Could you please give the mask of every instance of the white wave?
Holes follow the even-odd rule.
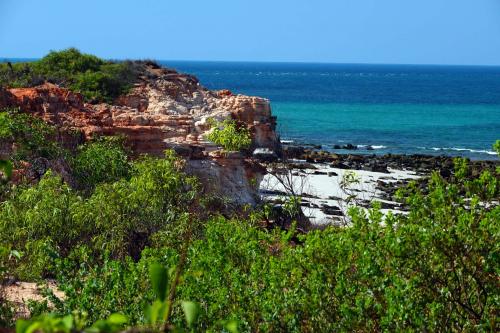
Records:
[[[294,143],[296,141],[292,140],[280,140],[281,143],[286,144]]]
[[[357,148],[360,149],[366,149],[370,147],[371,149],[375,149],[375,150],[379,149],[383,149],[388,147],[387,146],[381,145],[357,145]]]
[[[433,147],[429,149],[431,149],[435,151],[447,151],[445,150],[452,151],[464,151],[474,153],[481,153],[491,155],[496,155],[497,153],[493,151],[485,150],[481,150],[465,148],[453,147]],[[425,147],[421,147],[424,149],[425,149]]]

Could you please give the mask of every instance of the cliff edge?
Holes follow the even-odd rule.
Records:
[[[76,140],[80,143],[97,135],[124,135],[133,152],[138,155],[147,154],[162,156],[165,149],[173,149],[187,160],[188,169],[199,177],[207,191],[215,191],[239,204],[254,204],[257,200],[257,186],[266,170],[250,154],[257,148],[265,148],[278,152],[281,148],[275,129],[277,120],[272,115],[269,101],[263,98],[240,95],[236,95],[227,90],[213,91],[203,87],[195,76],[179,73],[174,70],[160,67],[152,62],[140,62],[141,70],[137,80],[127,94],[120,96],[111,103],[92,104],[84,102],[82,95],[50,83],[28,88],[0,89],[0,108],[17,107],[23,112],[32,114],[57,127],[62,139],[69,146]],[[252,136],[251,150],[245,154],[237,153],[223,154],[216,145],[206,140],[206,135],[211,128],[207,122],[209,118],[220,120],[231,118],[247,126]]]

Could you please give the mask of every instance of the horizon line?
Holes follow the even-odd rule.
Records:
[[[375,62],[338,62],[316,61],[274,61],[252,60],[197,60],[189,59],[191,60],[175,59],[158,59],[147,57],[141,58],[101,58],[110,61],[141,61],[150,60],[158,62],[182,62],[213,63],[243,63],[266,64],[297,64],[312,65],[316,64],[321,65],[358,65],[393,66],[423,66],[456,67],[500,67],[500,64],[462,64],[416,63],[397,63]],[[4,63],[8,61],[16,60],[23,61],[36,61],[44,57],[35,57],[37,58],[29,57],[24,58],[22,57],[0,57],[0,63]]]

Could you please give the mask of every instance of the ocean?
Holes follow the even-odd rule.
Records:
[[[303,144],[321,145],[323,149],[333,151],[335,146],[350,143],[359,147],[354,153],[401,154],[421,154],[461,156],[477,159],[497,159],[492,149],[493,142],[500,138],[500,67],[397,65],[269,63],[160,61],[162,65],[197,76],[203,85],[211,89],[228,89],[236,93],[259,96],[270,99],[273,112],[278,118],[278,129],[282,140]]]

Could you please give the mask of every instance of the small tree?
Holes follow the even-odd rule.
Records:
[[[240,151],[249,148],[252,142],[250,132],[247,127],[239,126],[234,119],[227,119],[222,122],[217,122],[211,118],[209,121],[210,126],[214,129],[208,134],[207,138],[214,143],[222,147],[226,151]]]

